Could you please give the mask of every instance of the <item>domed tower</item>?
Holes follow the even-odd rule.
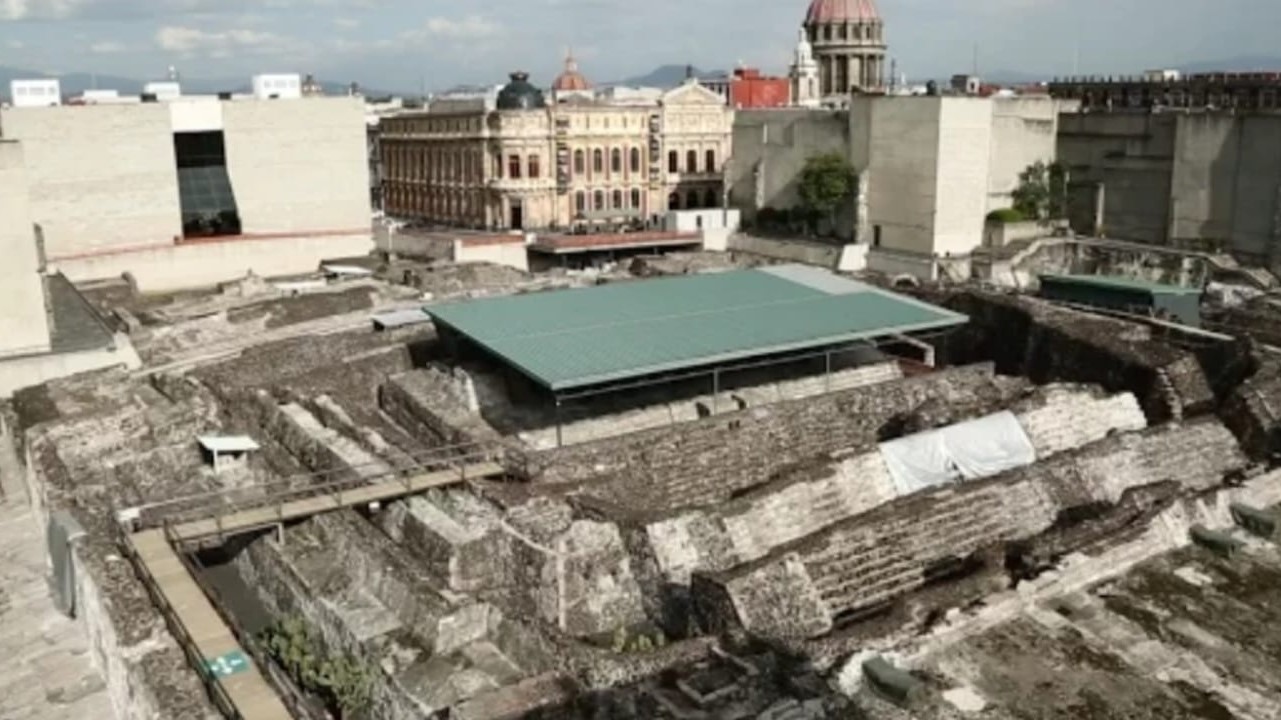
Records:
[[[592,85],[588,80],[579,70],[578,65],[571,51],[566,56],[563,72],[555,79],[552,85],[553,92],[557,94],[564,93],[582,93],[591,91]]]
[[[530,83],[528,73],[518,71],[510,74],[510,82],[498,92],[496,100],[496,109],[503,110],[537,109],[547,107],[542,91]]]
[[[887,47],[884,41],[883,24],[874,0],[811,0],[804,24],[818,67],[821,93],[824,97],[843,96],[853,91],[880,91],[883,87],[884,65]]]

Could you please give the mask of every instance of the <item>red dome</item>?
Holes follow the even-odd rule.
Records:
[[[806,15],[805,25],[840,23],[857,23],[880,22],[880,16],[874,0],[812,0]]]
[[[590,90],[592,86],[585,76],[578,71],[577,64],[571,53],[566,57],[564,70],[554,81],[551,88],[555,91],[581,91]]]

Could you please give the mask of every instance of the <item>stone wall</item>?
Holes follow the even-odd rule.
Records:
[[[660,510],[717,503],[764,482],[789,465],[875,442],[881,427],[895,418],[914,414],[926,419],[928,426],[940,425],[999,409],[1026,390],[1028,384],[1018,379],[994,377],[992,365],[977,364],[799,401],[764,406],[628,436],[540,453],[530,471],[534,480],[546,483],[595,481],[583,486],[583,493],[635,510]]]
[[[457,445],[497,440],[500,436],[483,419],[466,398],[459,396],[458,379],[437,368],[425,368],[394,376],[379,387],[379,406],[405,428],[425,436],[420,440],[436,439],[438,444]]]
[[[937,299],[947,306],[970,316],[972,323],[964,330],[947,336],[943,356],[956,363],[975,358],[993,360],[999,372],[1028,377],[1038,383],[1058,381],[1096,383],[1112,392],[1130,391],[1138,398],[1152,424],[1211,411],[1215,403],[1214,395],[1195,355],[1154,339],[1149,327],[1065,309],[1031,298],[966,292]]]
[[[987,546],[1034,537],[1067,520],[1066,510],[1119,503],[1127,490],[1173,481],[1189,494],[1219,485],[1227,475],[1243,470],[1247,462],[1228,430],[1215,420],[1164,426],[1138,434],[1120,435],[990,480],[937,489],[899,500],[778,549],[761,560],[718,573],[695,573],[693,583],[694,603],[708,629],[723,630],[739,627],[764,636],[796,639],[824,635],[842,623],[877,609],[964,566],[965,558]]]

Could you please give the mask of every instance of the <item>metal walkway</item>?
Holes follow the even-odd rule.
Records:
[[[140,576],[188,658],[204,680],[215,703],[228,718],[244,720],[288,720],[294,717],[275,686],[267,678],[206,594],[175,547],[212,538],[221,539],[348,507],[397,499],[427,490],[506,473],[502,465],[479,456],[454,458],[442,469],[372,481],[356,478],[331,483],[274,490],[260,487],[226,491],[141,508],[129,519],[124,545]]]

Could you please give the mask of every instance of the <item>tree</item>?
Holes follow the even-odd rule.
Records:
[[[1029,219],[1040,220],[1063,217],[1066,213],[1065,201],[1066,191],[1066,171],[1059,163],[1047,164],[1038,160],[1019,174],[1019,185],[1012,194],[1015,209]]]
[[[845,157],[837,153],[828,153],[808,158],[801,172],[798,188],[802,206],[812,217],[827,217],[832,228],[835,229],[835,213],[840,204],[854,193],[857,181],[856,171]]]

